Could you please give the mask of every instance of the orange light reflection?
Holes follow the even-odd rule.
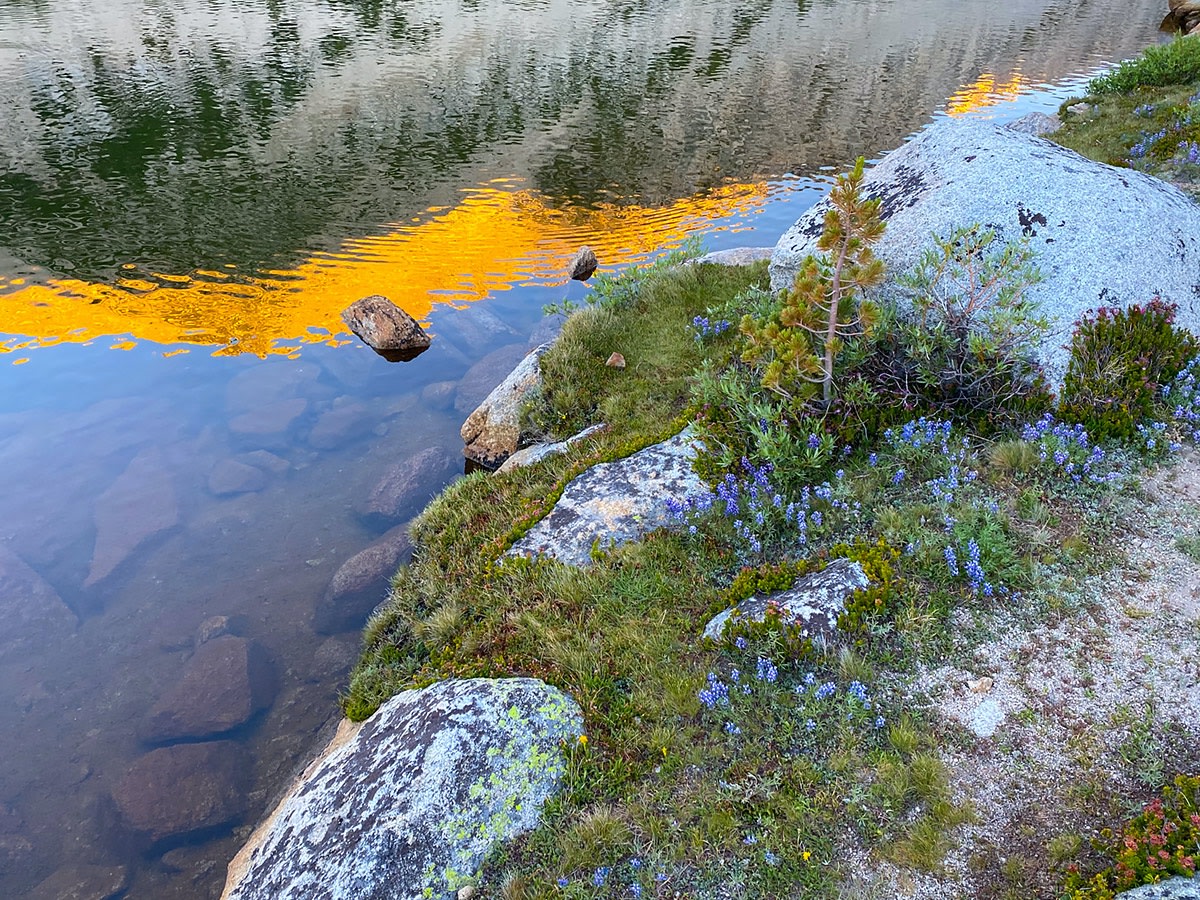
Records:
[[[993,74],[983,73],[976,81],[961,88],[950,97],[947,103],[947,113],[952,116],[962,115],[1006,101],[1014,99],[1030,86],[1026,79],[1019,73],[1014,73],[1007,82],[999,83]]]
[[[298,342],[338,345],[347,334],[338,314],[356,298],[382,293],[419,320],[427,320],[434,302],[462,304],[532,281],[561,283],[565,261],[581,244],[591,245],[605,266],[624,264],[656,250],[679,245],[698,224],[752,211],[766,202],[767,183],[732,185],[659,208],[611,205],[591,210],[552,209],[536,192],[513,189],[511,179],[471,190],[455,208],[432,207],[417,225],[397,225],[395,232],[347,241],[337,252],[316,254],[293,270],[265,272],[253,278],[204,268],[187,276],[141,271],[129,263],[116,286],[65,278],[30,284],[28,279],[0,280],[0,333],[19,336],[0,341],[0,352],[35,349],[62,342],[83,343],[102,336],[115,338],[113,349],[129,349],[136,341],[216,346],[215,354],[296,354]]]

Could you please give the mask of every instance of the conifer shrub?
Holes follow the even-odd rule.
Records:
[[[1153,416],[1163,386],[1174,380],[1198,351],[1197,339],[1187,330],[1174,326],[1176,306],[1156,296],[1147,303],[1123,308],[1104,307],[1084,315],[1075,325],[1069,362],[1060,403],[1060,417],[1083,424],[1093,439],[1116,438],[1129,440],[1137,437],[1138,426]]]

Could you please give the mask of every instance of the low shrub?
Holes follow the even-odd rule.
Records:
[[[1200,80],[1200,36],[1179,37],[1168,44],[1148,48],[1142,56],[1123,62],[1112,71],[1091,81],[1088,86],[1089,94],[1097,96],[1129,93],[1140,87],[1162,87],[1189,83]]]

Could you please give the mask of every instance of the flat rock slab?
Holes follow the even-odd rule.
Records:
[[[178,504],[172,476],[159,450],[151,449],[138,454],[110,487],[97,500],[94,513],[96,540],[90,568],[83,587],[90,587],[106,579],[143,544],[174,527],[179,521]]]
[[[807,636],[830,635],[837,631],[837,620],[846,607],[846,601],[856,591],[869,587],[869,581],[860,565],[856,562],[842,558],[831,561],[823,570],[800,577],[789,589],[765,595],[755,595],[714,617],[705,627],[704,637],[716,641],[720,640],[726,628],[732,623],[763,623],[770,607],[776,607],[784,620],[801,626]]]
[[[274,695],[274,676],[265,653],[256,643],[227,633],[201,643],[186,664],[180,681],[166,692],[149,712],[140,729],[140,738],[151,743],[211,737],[231,730],[245,723],[255,714],[269,705]]]
[[[587,470],[570,482],[551,512],[510,548],[507,556],[550,557],[564,563],[581,567],[590,566],[593,544],[605,549],[638,539],[653,530],[672,523],[664,500],[673,497],[679,499],[704,492],[707,488],[692,468],[698,445],[689,428],[677,435],[616,462],[599,464]]]
[[[465,444],[464,453],[470,459],[488,468],[496,468],[518,449],[520,434],[520,417],[522,406],[540,387],[542,382],[539,364],[540,357],[549,349],[550,344],[543,344],[527,354],[501,383],[491,391],[481,404],[468,417],[460,429],[460,434]]]
[[[1053,385],[1062,385],[1073,324],[1089,308],[1144,303],[1156,294],[1179,305],[1178,324],[1200,334],[1200,207],[1176,188],[1147,175],[1094,162],[1049,141],[981,121],[957,120],[937,123],[889,155],[869,172],[863,185],[866,196],[881,198],[887,229],[875,249],[893,275],[909,270],[932,244],[932,233],[945,237],[957,228],[979,223],[994,231],[1001,246],[1011,240],[1028,237],[1044,280],[1026,293],[1052,324],[1035,352]],[[825,198],[808,211],[780,239],[771,261],[771,285],[774,290],[790,287],[804,257],[815,250],[828,202]]]
[[[1117,900],[1200,900],[1200,877],[1190,879],[1180,876],[1176,876],[1155,884],[1145,885],[1116,895]]]
[[[5,546],[0,545],[0,619],[3,623],[0,633],[0,658],[10,653],[44,647],[47,640],[57,641],[74,632],[78,621],[75,614],[48,583],[19,557]]]
[[[408,525],[404,524],[391,529],[376,541],[343,563],[334,575],[325,593],[314,609],[313,626],[318,633],[331,634],[360,629],[371,612],[386,596],[390,578],[401,564],[411,555],[411,544],[407,535]]]
[[[244,749],[229,740],[194,744],[182,744],[156,749],[136,760],[112,794],[117,807],[130,827],[155,843],[232,824],[244,815],[247,804],[248,773],[251,769],[249,757]]]
[[[538,443],[517,451],[507,458],[497,470],[497,474],[509,472],[522,467],[530,466],[547,458],[565,453],[571,445],[604,431],[607,426],[601,423],[593,425],[562,441]]]
[[[471,680],[441,682],[426,689],[402,692],[387,702],[350,738],[325,754],[298,782],[230,866],[224,900],[442,900],[474,874],[491,848],[537,826],[544,802],[556,791],[564,770],[561,744],[575,741],[583,728],[579,707],[563,693],[534,679]]]

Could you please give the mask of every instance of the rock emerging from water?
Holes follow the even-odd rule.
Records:
[[[573,280],[586,281],[592,276],[598,267],[598,260],[596,254],[589,247],[585,246],[579,249],[568,262],[567,269],[567,276]]]
[[[356,301],[341,313],[342,320],[352,332],[378,353],[390,361],[404,361],[413,359],[429,347],[432,341],[415,319],[381,295],[373,295]]]
[[[638,539],[653,530],[673,524],[665,502],[669,497],[678,499],[705,492],[705,484],[691,468],[698,447],[689,428],[678,435],[623,459],[594,466],[571,481],[550,513],[514,544],[508,556],[548,557],[583,568],[591,564],[593,546],[603,550]]]
[[[875,249],[893,275],[909,270],[936,234],[945,237],[958,228],[978,223],[994,231],[1000,243],[1028,239],[1044,279],[1024,295],[1038,306],[1051,327],[1034,351],[1053,385],[1062,385],[1074,321],[1091,308],[1144,303],[1156,295],[1179,305],[1177,324],[1200,334],[1200,207],[1176,188],[1150,176],[1093,162],[1049,141],[981,121],[959,120],[937,123],[888,156],[868,173],[863,186],[867,196],[881,198],[887,229]],[[804,257],[815,251],[828,201],[824,199],[808,211],[780,240],[771,261],[771,284],[777,290],[791,285]]]
[[[564,771],[562,744],[575,742],[582,729],[582,714],[570,697],[538,680],[521,679],[449,681],[394,696],[356,731],[348,729],[302,777],[231,864],[223,900],[444,900],[474,874],[493,847],[539,825],[542,806],[556,791]]]
[[[465,445],[464,452],[467,458],[489,469],[495,469],[520,447],[520,418],[522,407],[541,387],[542,381],[539,360],[549,348],[550,344],[543,344],[526,355],[516,367],[483,401],[466,420],[459,431]]]
[[[212,737],[229,731],[245,723],[255,714],[268,706],[273,698],[275,685],[273,672],[265,653],[257,644],[244,638],[226,634],[201,643],[186,664],[180,681],[163,695],[150,711],[143,723],[140,733],[142,740],[152,743]]]
[[[811,637],[830,637],[837,629],[837,621],[852,594],[869,586],[869,582],[862,568],[857,562],[842,558],[831,561],[823,570],[802,576],[789,589],[766,595],[755,595],[739,603],[736,607],[722,612],[709,621],[704,630],[704,637],[718,642],[728,626],[738,623],[759,623],[764,622],[769,608],[776,608],[784,621],[801,627],[805,635]]]

